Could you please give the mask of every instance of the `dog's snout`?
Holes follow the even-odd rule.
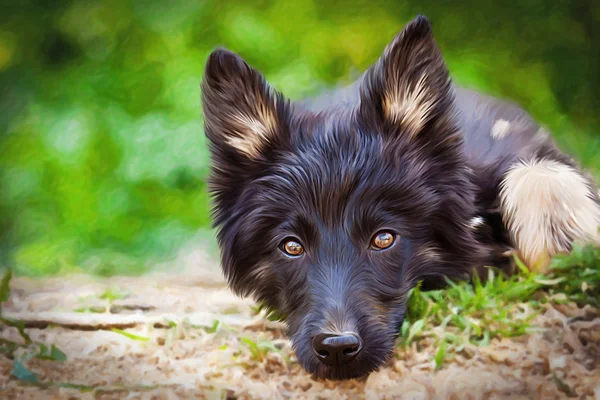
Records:
[[[337,334],[319,334],[314,337],[312,343],[314,353],[321,362],[330,365],[341,365],[349,362],[357,356],[362,349],[363,345],[363,341],[358,334],[350,332],[351,333]]]

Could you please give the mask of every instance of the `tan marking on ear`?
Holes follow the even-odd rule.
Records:
[[[508,121],[503,119],[499,119],[494,122],[490,133],[493,139],[501,139],[505,137],[509,132],[510,131],[511,123]]]
[[[500,199],[504,222],[508,229],[520,258],[533,270],[545,272],[553,256],[557,254],[569,252],[573,243],[588,244],[600,244],[600,207],[593,199],[591,190],[583,175],[570,166],[548,159],[518,162],[508,170],[501,184]]]
[[[436,96],[430,90],[426,83],[427,75],[423,74],[412,90],[408,90],[408,84],[400,82],[390,84],[390,88],[387,92],[383,101],[385,116],[389,119],[396,123],[400,123],[403,127],[408,130],[411,138],[412,138],[421,131],[436,101]]]
[[[227,143],[241,152],[252,158],[258,158],[262,148],[271,138],[274,134],[276,125],[276,121],[272,113],[263,106],[259,106],[258,113],[258,118],[244,114],[236,114],[231,117],[236,126],[236,132],[239,136],[232,136],[227,139]]]

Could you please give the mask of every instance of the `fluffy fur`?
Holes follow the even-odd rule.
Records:
[[[570,157],[559,151],[537,124],[520,107],[453,86],[428,20],[420,15],[408,24],[386,48],[379,60],[353,85],[306,101],[292,102],[269,85],[263,76],[230,50],[217,49],[208,57],[202,87],[205,128],[212,157],[210,188],[214,201],[213,217],[221,250],[223,271],[232,290],[284,313],[299,361],[310,372],[321,378],[342,379],[364,376],[382,365],[391,355],[404,316],[407,291],[421,281],[425,290],[443,287],[444,278],[467,279],[490,264],[507,269],[506,249],[519,250],[531,265],[559,251],[567,251],[575,240],[589,241],[600,220],[598,193],[591,179],[585,176]],[[356,332],[365,344],[357,357],[345,365],[322,364],[312,350],[311,339],[320,333]],[[395,242],[382,251],[370,245],[374,235],[383,230],[394,234]],[[282,252],[282,244],[290,237],[302,244],[304,253],[293,257]]]

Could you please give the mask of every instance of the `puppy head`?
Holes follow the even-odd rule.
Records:
[[[444,277],[465,278],[482,255],[468,222],[474,209],[474,194],[461,151],[461,140],[454,122],[454,107],[450,80],[427,18],[417,17],[390,43],[379,60],[364,75],[355,107],[344,110],[334,109],[316,114],[296,106],[267,83],[263,76],[234,53],[220,49],[210,54],[202,86],[205,127],[212,157],[210,189],[214,199],[214,223],[218,230],[223,270],[231,288],[240,295],[253,297],[258,301],[285,314],[296,353],[306,370],[321,378],[344,379],[366,375],[390,358],[404,314],[407,291],[423,280],[426,287],[436,287]]]

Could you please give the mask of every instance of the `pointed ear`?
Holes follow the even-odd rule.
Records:
[[[359,116],[378,123],[387,131],[395,135],[402,135],[407,139],[412,140],[428,131],[427,135],[453,135],[447,125],[453,106],[452,84],[440,50],[435,41],[431,24],[425,16],[417,16],[400,32],[386,48],[378,61],[366,72],[361,87],[361,102],[359,110]],[[442,133],[435,129],[428,130],[429,125],[446,128]]]
[[[205,125],[205,132],[214,147],[222,152],[250,161],[263,159],[272,144],[278,141],[286,127],[287,111],[289,102],[279,93],[272,89],[261,74],[250,66],[238,55],[225,49],[217,49],[210,54],[207,61],[202,86],[202,102]]]
[[[219,225],[236,202],[248,182],[259,175],[275,150],[288,143],[289,101],[279,93],[272,89],[261,74],[250,66],[234,53],[224,49],[217,49],[210,54],[206,64],[201,90],[205,133],[209,141],[209,149],[211,157],[211,174],[209,178],[209,190],[215,201],[215,215],[214,224]]]

